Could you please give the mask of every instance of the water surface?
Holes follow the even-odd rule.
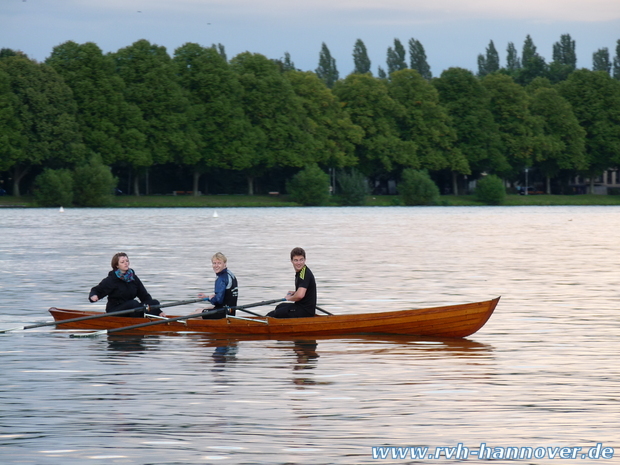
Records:
[[[448,459],[372,459],[372,446],[468,447],[477,450],[481,444],[506,447],[593,447],[597,444],[618,449],[612,460],[577,459],[579,463],[618,463],[620,369],[617,359],[619,337],[617,260],[620,207],[470,207],[388,208],[255,208],[214,209],[27,209],[0,209],[0,329],[49,321],[48,307],[103,309],[104,303],[88,304],[88,290],[107,274],[112,254],[123,250],[152,295],[163,302],[190,299],[214,286],[209,257],[219,250],[226,254],[240,284],[240,304],[279,298],[293,287],[293,270],[287,254],[295,245],[304,247],[319,287],[319,306],[336,314],[426,307],[503,297],[495,313],[482,330],[464,340],[443,341],[411,337],[367,336],[305,340],[218,339],[198,334],[160,335],[133,337],[115,335],[75,340],[66,332],[45,327],[0,335],[0,462],[19,464],[334,464],[455,462]],[[522,463],[563,462],[546,457]],[[189,313],[195,306],[175,307],[176,313]]]

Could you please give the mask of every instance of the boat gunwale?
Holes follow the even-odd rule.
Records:
[[[425,308],[379,312],[332,315],[318,315],[309,318],[279,319],[267,317],[245,317],[239,320],[230,318],[215,320],[189,319],[185,322],[168,322],[131,332],[140,333],[195,332],[226,335],[235,334],[239,335],[262,334],[277,336],[288,335],[342,335],[359,333],[419,335],[463,338],[471,335],[484,326],[494,311],[501,297],[484,301]],[[129,326],[134,323],[147,322],[150,318],[136,318],[113,316],[105,318],[102,312],[62,309],[54,307],[48,309],[58,323],[57,327],[62,330],[71,329],[90,330],[113,329]],[[102,318],[94,318],[83,322],[62,324],[58,318],[61,314],[68,315],[94,315],[102,314]]]

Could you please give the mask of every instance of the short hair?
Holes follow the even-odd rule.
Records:
[[[118,269],[118,264],[121,257],[127,257],[128,259],[128,255],[127,254],[123,252],[118,252],[120,253],[116,253],[112,258],[111,262],[112,270],[114,270],[114,271]]]
[[[300,247],[296,247],[291,251],[290,256],[292,261],[295,256],[303,256],[304,260],[306,258],[306,254],[304,249]]]
[[[227,263],[227,258],[223,253],[219,252],[218,252],[212,256],[211,261],[218,260],[223,261],[221,262]]]

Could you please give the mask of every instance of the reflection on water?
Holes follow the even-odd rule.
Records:
[[[222,363],[230,362],[235,360],[238,349],[237,345],[235,341],[229,341],[228,343],[217,346],[214,351],[212,355],[213,359],[217,362]]]
[[[619,207],[497,208],[391,208],[223,209],[215,219],[209,209],[97,210],[1,210],[0,216],[0,329],[50,320],[48,306],[101,310],[103,305],[87,303],[88,290],[101,279],[114,252],[125,250],[150,293],[163,302],[187,299],[214,286],[208,258],[217,250],[224,252],[240,283],[240,303],[256,302],[281,297],[294,283],[287,252],[299,244],[308,251],[308,263],[319,281],[319,305],[333,313],[369,312],[469,302],[503,296],[495,313],[481,332],[462,340],[370,335],[317,338],[214,337],[202,334],[112,335],[72,340],[68,332],[42,328],[0,335],[0,462],[43,465],[99,463],[140,464],[254,463],[259,464],[372,464],[371,446],[465,446],[476,449],[483,442],[498,447],[615,446],[619,416],[620,366],[616,363],[619,330],[616,264],[620,211]],[[195,307],[175,308],[183,315]],[[414,463],[410,460],[387,460],[391,463]],[[271,309],[258,307],[255,312],[265,314]],[[552,463],[548,457],[531,463]]]
[[[297,357],[297,362],[294,367],[294,371],[299,371],[298,376],[293,379],[294,384],[303,386],[304,385],[315,385],[317,382],[306,374],[305,370],[311,370],[315,368],[317,360],[319,357],[317,350],[318,345],[316,340],[296,340],[294,343],[293,349]]]
[[[108,350],[124,352],[143,352],[147,350],[144,340],[149,336],[141,335],[124,335],[110,334],[106,336],[108,340]]]

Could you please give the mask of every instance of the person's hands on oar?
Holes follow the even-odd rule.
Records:
[[[132,313],[135,311],[142,310],[146,312],[152,309],[162,308],[183,305],[208,300],[208,298],[200,298],[196,299],[172,302],[167,304],[153,305],[152,306],[144,305],[131,309],[122,310],[114,312],[104,313],[69,319],[30,325],[0,330],[0,334],[20,330],[24,330],[48,326],[54,326],[68,323],[88,320],[108,317],[111,316],[118,316]]]

